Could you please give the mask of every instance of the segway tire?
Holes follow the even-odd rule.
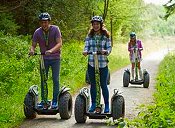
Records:
[[[85,123],[87,118],[86,114],[85,116],[86,110],[86,101],[84,97],[80,95],[79,94],[76,98],[75,103],[74,113],[75,115],[75,119],[77,123]]]
[[[26,117],[26,118],[31,119],[37,118],[36,117],[36,112],[34,110],[34,98],[32,94],[28,93],[27,93],[24,100],[24,113]]]
[[[59,111],[61,119],[69,119],[71,117],[72,113],[72,97],[69,92],[64,92],[66,93],[61,94],[61,96],[60,96],[58,104],[59,104]]]
[[[125,71],[123,75],[123,87],[128,87],[129,86],[130,78],[130,74],[129,73]]]
[[[124,118],[125,112],[125,104],[124,97],[120,95],[119,95],[115,98],[114,99],[112,102],[112,114],[113,120],[119,119],[120,118]]]
[[[144,76],[143,86],[144,88],[148,88],[149,86],[149,84],[150,78],[148,73],[145,73]]]

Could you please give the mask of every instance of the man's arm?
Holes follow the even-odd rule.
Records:
[[[31,46],[29,54],[32,55],[34,55],[35,50],[37,43],[36,42],[32,42],[32,46]]]
[[[45,55],[46,54],[50,54],[55,52],[59,50],[62,46],[62,38],[61,37],[56,39],[57,44],[51,49],[46,51]]]

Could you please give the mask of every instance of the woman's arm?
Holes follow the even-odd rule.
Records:
[[[87,55],[89,51],[89,37],[86,37],[85,42],[84,50],[83,51],[83,55],[86,56],[87,56]]]

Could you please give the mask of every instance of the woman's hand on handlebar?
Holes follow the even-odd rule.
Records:
[[[144,48],[139,48],[139,51],[142,51],[143,49]]]
[[[105,55],[109,54],[108,53],[107,50],[101,50],[103,51],[91,52],[83,51],[82,55],[83,54],[85,56],[89,55],[90,54]]]
[[[89,53],[85,51],[84,50],[82,54],[85,56],[89,55],[87,54]]]
[[[103,55],[105,55],[109,52],[106,50],[102,50],[101,53]]]

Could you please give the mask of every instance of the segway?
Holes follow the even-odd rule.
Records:
[[[37,114],[40,115],[55,115],[58,113],[60,113],[60,117],[63,119],[68,119],[71,117],[72,113],[72,97],[70,93],[69,92],[70,88],[68,88],[64,86],[61,89],[58,96],[58,107],[56,108],[52,108],[51,106],[51,102],[52,101],[48,100],[48,93],[47,78],[44,65],[43,54],[36,54],[36,53],[33,55],[40,55],[40,65],[41,81],[42,81],[44,85],[44,88],[43,105],[44,103],[43,108],[39,108],[38,106],[39,104],[38,99],[39,101],[39,94],[38,87],[37,85],[33,85],[30,87],[28,92],[25,97],[24,102],[24,113],[26,117],[27,118],[31,119],[35,118]]]
[[[139,85],[143,84],[144,89],[145,88],[148,88],[149,87],[149,83],[150,79],[148,71],[145,69],[142,71],[142,78],[140,79],[138,79],[138,48],[136,47],[135,46],[133,51],[134,53],[135,65],[135,69],[134,67],[135,71],[135,76],[134,80],[130,80],[130,74],[131,74],[129,69],[127,69],[124,71],[123,78],[123,87],[128,87],[130,82],[131,85],[132,84]]]
[[[101,105],[101,93],[100,82],[100,78],[98,62],[98,55],[102,54],[100,53],[102,52],[90,52],[87,54],[92,54],[94,58],[95,62],[95,70],[96,88],[96,94],[97,92],[96,99],[96,108],[94,112],[90,112],[88,111],[90,106],[90,92],[89,88],[85,87],[80,90],[80,92],[76,98],[75,103],[74,111],[75,117],[76,122],[79,123],[85,123],[87,119],[88,116],[89,118],[90,119],[104,119],[107,117],[113,117],[113,120],[117,119],[122,118],[124,117],[125,109],[125,105],[124,98],[119,92],[117,89],[114,89],[114,93],[111,99],[111,112],[107,113],[104,113],[104,108],[102,103]]]

